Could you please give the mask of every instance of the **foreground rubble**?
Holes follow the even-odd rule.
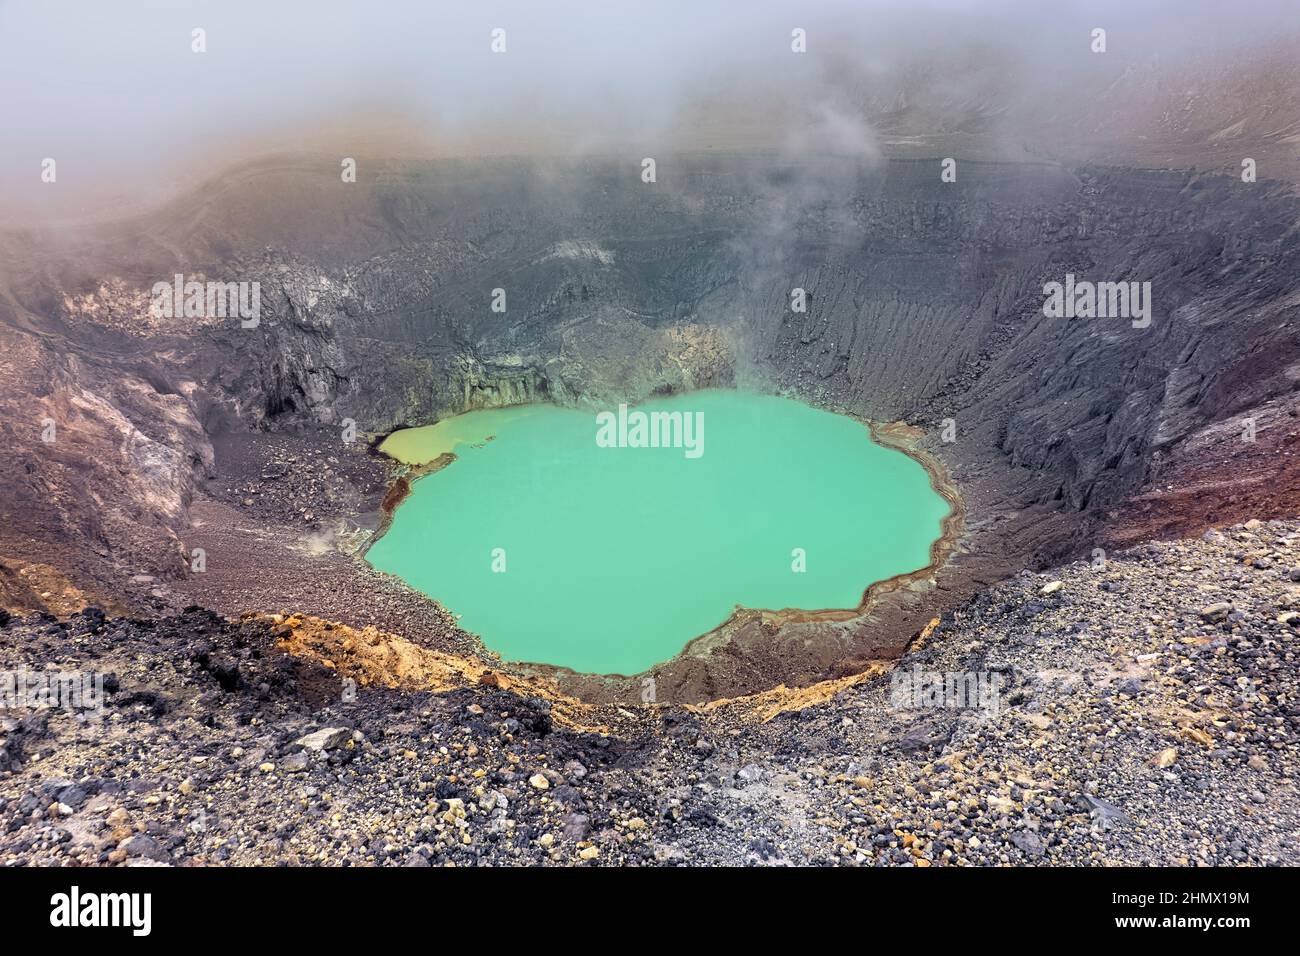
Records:
[[[106,619],[99,611],[0,619],[0,671],[76,670],[105,675],[103,716],[52,708],[0,711],[0,865],[814,864],[821,865],[1083,864],[1293,864],[1300,862],[1296,735],[1300,715],[1300,523],[1272,521],[1212,531],[1200,539],[1153,544],[995,586],[938,622],[900,663],[897,673],[977,675],[1001,693],[975,707],[928,706],[925,697],[903,695],[888,673],[695,708],[591,707],[495,671],[488,662],[421,647],[384,633],[283,615],[227,620],[197,607],[161,620]]]

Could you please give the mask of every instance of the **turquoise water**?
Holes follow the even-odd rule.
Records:
[[[714,389],[635,405],[620,432],[615,408],[599,438],[597,412],[538,405],[470,413],[426,428],[396,433],[381,447],[395,449],[408,461],[429,460],[454,447],[455,462],[415,482],[387,532],[367,553],[372,566],[399,576],[462,617],[460,623],[505,659],[559,665],[585,672],[633,674],[673,657],[692,639],[722,623],[737,608],[856,608],[868,584],[925,566],[948,506],[915,459],[872,442],[864,424],[783,398]],[[679,447],[636,447],[635,412],[682,412],[681,429],[663,435]]]

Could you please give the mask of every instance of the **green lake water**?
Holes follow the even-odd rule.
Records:
[[[787,399],[713,389],[644,403],[627,410],[626,428],[587,411],[537,405],[474,412],[389,436],[381,449],[406,462],[428,461],[449,450],[458,457],[450,465],[415,482],[387,532],[367,553],[373,567],[395,574],[462,617],[459,623],[506,659],[560,665],[584,672],[634,674],[674,656],[692,639],[722,623],[737,608],[855,608],[868,584],[925,566],[948,506],[914,458],[874,443],[862,423]],[[680,430],[661,433],[684,447],[634,447],[646,437],[635,428],[635,413],[682,413]]]

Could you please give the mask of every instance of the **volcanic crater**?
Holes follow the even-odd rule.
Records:
[[[75,593],[112,609],[148,614],[197,603],[222,613],[304,611],[359,627],[375,625],[437,650],[492,656],[432,600],[367,566],[361,555],[423,469],[390,460],[376,449],[388,434],[468,411],[540,402],[594,409],[700,389],[733,387],[792,398],[869,422],[877,439],[918,458],[953,508],[927,568],[872,587],[856,611],[834,614],[742,612],[651,672],[661,702],[699,703],[852,675],[898,656],[935,618],[1019,569],[1297,506],[1294,451],[1300,203],[1288,182],[1243,183],[1229,174],[1106,166],[962,161],[960,185],[940,182],[937,158],[792,160],[787,154],[684,154],[660,160],[656,188],[638,188],[636,165],[621,159],[369,160],[379,174],[340,190],[334,158],[293,154],[236,166],[158,209],[132,218],[0,232],[0,425],[9,451],[0,461],[7,502],[0,551],[9,564],[57,566]],[[174,276],[257,281],[262,311],[257,325],[158,316],[149,309],[149,288]],[[1150,282],[1156,291],[1152,323],[1045,316],[1042,288],[1065,277]],[[639,702],[642,674],[616,678],[520,664],[509,668],[590,702]],[[62,592],[0,576],[9,607],[57,610]],[[1238,441],[1242,420],[1255,421],[1257,441]],[[806,312],[791,310],[791,289],[806,290]],[[489,307],[498,288],[508,295],[504,313]]]

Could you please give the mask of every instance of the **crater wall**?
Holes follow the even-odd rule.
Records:
[[[864,165],[845,159],[753,155],[661,158],[657,184],[641,183],[638,165],[615,160],[370,163],[364,182],[341,184],[332,158],[296,157],[243,166],[146,216],[77,228],[4,234],[0,330],[6,349],[4,480],[12,551],[39,551],[43,535],[80,551],[87,574],[176,573],[193,487],[219,473],[210,438],[216,428],[264,435],[354,423],[372,435],[470,409],[540,401],[597,407],[665,392],[728,384],[784,392],[868,419],[914,425],[913,442],[949,472],[967,505],[967,527],[959,548],[934,580],[893,596],[807,662],[806,677],[895,654],[932,614],[1023,565],[1240,516],[1265,510],[1286,513],[1298,500],[1291,449],[1300,251],[1295,188],[1207,173],[958,161],[957,182],[942,183],[938,158]],[[149,288],[174,276],[260,283],[262,312],[256,329],[234,320],[162,319],[149,313]],[[1042,286],[1070,275],[1089,281],[1150,283],[1153,316],[1145,329],[1122,318],[1046,318]],[[40,441],[40,422],[51,416],[78,438],[54,457]],[[678,677],[707,695],[716,681],[707,659]],[[738,635],[713,653],[728,656],[772,637]],[[1255,443],[1234,440],[1239,422],[1252,417],[1265,425]],[[769,679],[770,661],[749,658],[756,683]],[[792,310],[793,288],[806,289],[807,311]]]

